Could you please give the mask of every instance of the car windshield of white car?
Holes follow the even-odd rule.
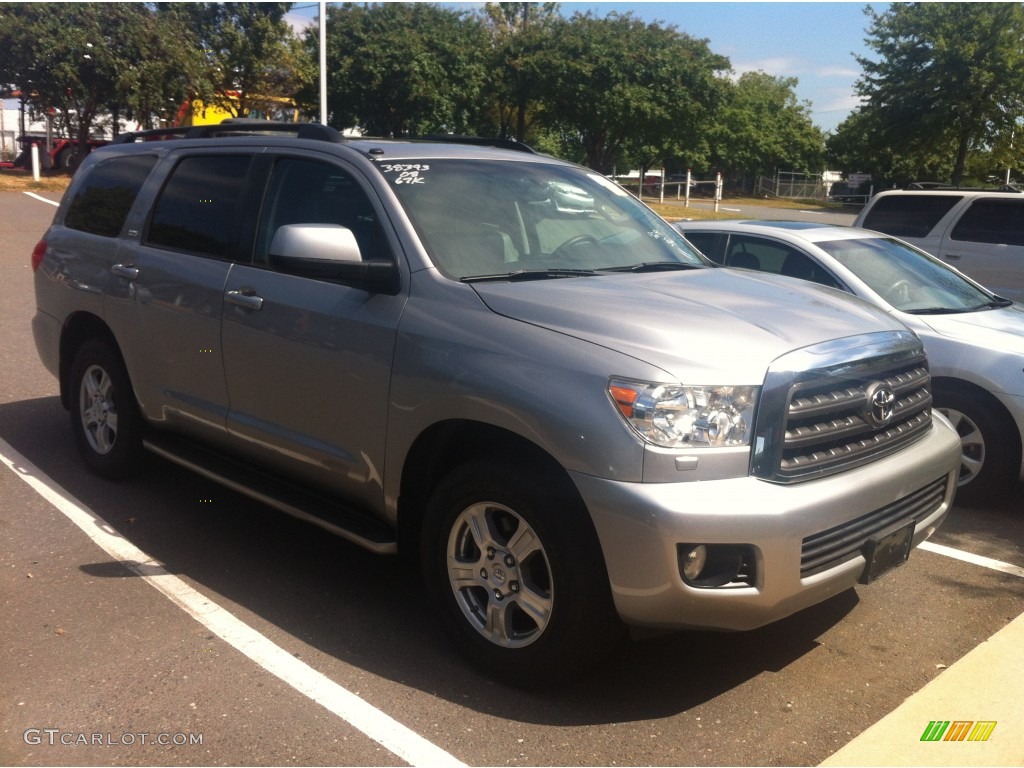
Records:
[[[700,268],[710,264],[662,219],[613,182],[599,174],[575,167],[539,162],[447,159],[377,163],[379,168],[404,207],[432,261],[449,278],[465,280],[527,280],[603,275],[621,272]]]
[[[1002,300],[966,279],[957,272],[924,252],[892,238],[857,238],[815,243],[853,273],[873,291],[896,309],[911,314],[937,314],[971,312],[1005,306]]]

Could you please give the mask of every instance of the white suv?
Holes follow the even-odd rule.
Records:
[[[916,191],[888,191],[877,194],[860,213],[853,225],[898,237],[940,258],[1001,296],[1018,301],[1024,301],[1024,194],[1009,192],[994,192],[959,190]]]

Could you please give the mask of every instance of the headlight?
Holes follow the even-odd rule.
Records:
[[[689,386],[611,379],[608,388],[611,398],[632,428],[644,439],[658,446],[673,448],[716,447],[731,447],[747,445],[750,441],[754,410],[759,393],[759,386]]]

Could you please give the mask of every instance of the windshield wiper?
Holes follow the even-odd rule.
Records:
[[[462,277],[460,281],[469,283],[474,282],[507,281],[515,282],[588,276],[596,276],[598,272],[588,269],[523,269],[505,273],[485,275],[475,275]]]
[[[669,271],[697,269],[701,269],[705,265],[670,261],[671,262],[646,262],[633,265],[603,268],[598,271],[605,272],[630,272],[637,273],[646,272]]]
[[[920,315],[963,314],[981,311],[990,309],[1003,308],[1014,304],[1010,300],[999,297],[995,297],[992,301],[987,302],[983,304],[971,307],[953,308],[939,307],[915,309],[904,310],[907,314]]]

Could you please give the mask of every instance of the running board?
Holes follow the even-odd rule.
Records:
[[[397,552],[396,533],[383,522],[365,513],[347,506],[334,498],[314,492],[269,474],[245,463],[220,454],[180,437],[166,434],[151,434],[143,442],[144,447],[155,454],[242,494],[294,517],[313,524],[331,533],[378,554],[393,554]]]

